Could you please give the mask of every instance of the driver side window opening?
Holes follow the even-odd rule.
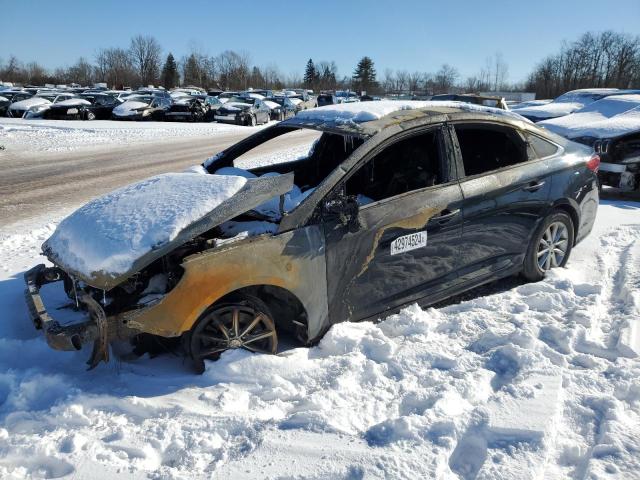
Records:
[[[490,125],[459,124],[454,126],[460,148],[466,177],[480,174],[525,162],[528,160],[527,148],[525,143],[515,130],[510,128]]]
[[[441,152],[439,138],[439,130],[433,130],[400,140],[387,147],[366,163],[352,176],[347,181],[345,187],[346,194],[350,196],[357,196],[359,203],[364,204],[378,201],[443,183]]]

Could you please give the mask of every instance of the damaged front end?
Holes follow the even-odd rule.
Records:
[[[246,238],[236,233],[232,227],[240,221],[255,223],[254,208],[272,198],[281,198],[293,187],[293,175],[249,179],[241,189],[197,221],[187,225],[173,237],[154,245],[134,260],[127,268],[117,272],[93,271],[89,274],[74,268],[50,239],[43,246],[43,252],[54,265],[50,267],[40,264],[25,273],[25,298],[34,326],[43,331],[48,345],[53,349],[67,351],[79,350],[86,344],[93,343],[93,350],[88,361],[89,369],[95,368],[100,362],[109,362],[109,344],[116,340],[130,340],[142,334],[178,338],[183,332],[178,325],[163,330],[157,325],[162,324],[162,317],[155,316],[151,322],[138,320],[165,300],[184,277],[183,261],[187,258]],[[55,283],[61,286],[69,300],[64,307],[85,314],[82,321],[66,322],[47,311],[40,290],[46,285]],[[270,223],[272,229],[252,234],[273,233],[277,227]],[[75,231],[76,236],[83,236],[83,232]]]
[[[63,271],[56,267],[47,268],[44,264],[40,264],[25,273],[25,281],[27,285],[25,292],[26,301],[32,321],[37,329],[43,330],[48,345],[53,349],[67,351],[80,350],[85,343],[93,342],[93,351],[88,361],[89,369],[95,368],[101,361],[108,362],[109,358],[109,339],[106,314],[99,303],[89,294],[83,291],[77,291],[74,281]],[[77,308],[83,308],[88,312],[89,318],[86,322],[67,325],[62,325],[48,314],[41,297],[40,290],[43,285],[62,281],[68,287],[72,285],[73,295]]]
[[[595,141],[593,145],[595,152],[600,156],[601,160],[598,176],[602,185],[606,185],[618,188],[624,191],[632,191],[640,188],[640,132],[636,132],[632,134],[614,138]]]

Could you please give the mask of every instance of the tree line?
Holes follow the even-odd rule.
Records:
[[[535,91],[539,98],[553,98],[567,91],[582,88],[610,87],[615,88],[640,88],[640,36],[634,36],[608,31],[600,33],[585,33],[577,40],[571,43],[564,43],[559,52],[546,58],[537,65],[526,82],[525,88],[530,91]]]
[[[0,80],[22,84],[42,85],[46,83],[61,84],[78,83],[84,86],[102,82],[113,88],[159,85],[168,89],[178,86],[194,85],[210,89],[215,88],[239,90],[251,87],[275,89],[286,87],[306,87],[315,91],[345,89],[372,94],[402,94],[407,93],[427,95],[442,93],[492,91],[534,91],[538,98],[552,98],[570,89],[595,87],[640,88],[640,37],[608,31],[600,33],[587,33],[572,43],[564,43],[559,53],[549,56],[536,65],[526,81],[519,84],[509,83],[508,66],[500,52],[488,58],[476,74],[463,78],[454,66],[445,64],[433,72],[386,69],[379,75],[372,59],[367,56],[362,57],[351,74],[340,76],[335,62],[326,60],[319,61],[307,60],[302,77],[296,74],[284,75],[275,63],[259,66],[252,64],[249,53],[227,50],[217,55],[205,54],[195,50],[177,60],[170,51],[165,57],[162,47],[153,36],[138,35],[131,38],[128,48],[100,48],[91,61],[81,56],[73,66],[48,70],[36,62],[22,63],[13,55],[4,61],[0,58]]]

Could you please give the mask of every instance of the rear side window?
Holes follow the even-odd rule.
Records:
[[[528,160],[526,145],[521,136],[513,129],[505,127],[478,125],[455,125],[455,131],[460,147],[466,176],[472,176],[525,162]]]
[[[526,134],[528,145],[533,149],[535,153],[537,158],[542,158],[547,157],[553,155],[557,152],[558,148],[556,145],[541,138],[541,137],[528,133]]]
[[[439,138],[439,129],[411,137],[397,142],[387,147],[361,167],[346,183],[346,195],[354,195],[360,199],[364,198],[366,203],[377,201],[443,183]]]

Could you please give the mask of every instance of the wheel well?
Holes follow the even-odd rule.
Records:
[[[307,318],[307,313],[301,301],[291,292],[281,287],[270,285],[257,285],[239,289],[229,293],[219,299],[216,303],[225,302],[239,296],[247,295],[255,297],[264,302],[270,309],[277,329],[281,331],[285,331],[295,335],[297,339],[303,343],[307,343],[307,327],[308,323]]]
[[[560,205],[555,205],[555,209],[563,212],[568,214],[572,221],[574,229],[574,245],[577,238],[578,238],[579,218],[577,211],[570,205],[566,204],[558,204]]]

